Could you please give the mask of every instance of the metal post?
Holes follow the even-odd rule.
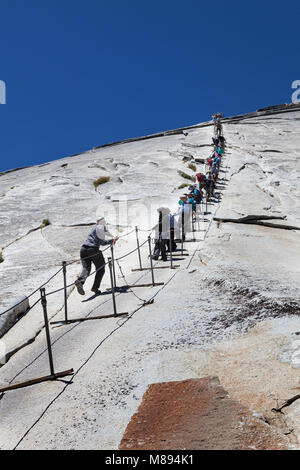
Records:
[[[67,299],[67,285],[66,272],[66,268],[67,264],[64,260],[63,263],[63,271],[64,289],[64,300],[65,318],[66,323],[68,320],[68,316]]]
[[[170,253],[170,265],[171,269],[175,268],[173,266],[173,256],[172,252],[173,248],[172,238],[171,223],[171,219],[170,222],[170,233],[169,231],[170,235],[169,243]]]
[[[183,254],[183,250],[184,234],[184,205],[182,206],[181,223],[182,227],[181,228],[181,233],[182,231],[181,238],[181,254]]]
[[[138,234],[138,227],[136,226],[135,228],[136,232],[137,246],[139,261],[140,268],[142,271],[142,266],[141,257],[140,248]]]
[[[152,283],[153,287],[155,285],[154,276],[153,266],[152,257],[151,242],[151,238],[149,235],[148,237],[149,253],[150,263],[152,279]]]
[[[47,302],[45,292],[45,288],[41,288],[40,290],[41,296],[41,302],[43,309],[44,318],[46,335],[48,353],[50,369],[51,376],[55,376],[52,353],[51,342],[50,336],[48,319],[47,312]]]
[[[194,222],[193,211],[192,213],[192,227],[193,237],[193,241],[195,241],[195,229]]]
[[[114,253],[114,249],[112,244],[111,246],[111,254],[112,268],[113,280],[114,284],[114,288],[116,288],[116,279],[115,268]]]
[[[110,258],[108,258],[109,270],[110,270],[111,288],[113,304],[114,316],[117,316],[117,312],[115,296],[115,289],[113,277],[112,259]]]
[[[201,199],[200,206],[200,211],[198,219],[198,230],[200,233],[201,229],[201,225],[202,209],[202,203],[203,199]]]
[[[205,212],[207,212],[207,187],[205,183],[205,203],[206,207]],[[204,163],[204,173],[206,177],[206,163]],[[204,202],[203,205],[204,206]],[[204,209],[204,207],[202,208]]]

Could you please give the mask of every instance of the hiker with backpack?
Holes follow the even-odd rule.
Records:
[[[223,137],[222,135],[218,137],[219,141],[219,146],[224,149],[225,140],[224,135]]]
[[[205,186],[205,182],[206,178],[204,174],[205,173],[197,173],[196,175],[197,181],[199,184],[199,190],[201,193],[201,191]]]
[[[194,197],[194,196],[191,192],[188,197],[188,201],[187,201],[192,207],[192,216],[194,220],[196,217],[196,203]]]
[[[105,260],[101,250],[100,251],[100,246],[110,245],[114,245],[120,237],[113,237],[107,228],[104,217],[100,217],[97,221],[97,223],[90,232],[80,251],[80,255],[82,266],[82,271],[75,283],[75,285],[79,294],[86,295],[83,286],[91,271],[92,264],[96,267],[96,272],[93,285],[91,291],[98,295],[102,293],[99,289],[105,270]]]
[[[221,120],[217,120],[215,127],[216,125],[216,129],[217,137],[220,137],[222,132],[222,125],[220,121]]]
[[[221,147],[218,147],[217,151],[217,155],[220,157],[223,155],[224,151]]]
[[[209,172],[206,179],[206,196],[208,201],[213,195],[214,193],[214,181],[211,172]]]
[[[159,215],[158,224],[152,228],[156,230],[155,239],[155,243],[154,252],[151,259],[157,260],[161,254],[161,261],[167,261],[167,251],[170,247],[170,240],[171,236],[170,225],[170,209],[165,207],[160,207],[157,211]],[[174,248],[172,244],[172,251]]]
[[[200,204],[202,200],[203,196],[203,195],[202,191],[197,188],[196,185],[191,185],[189,188],[189,189],[195,200],[195,201],[196,204]]]
[[[200,205],[203,199],[203,195],[202,191],[195,187],[197,186],[193,185],[189,187],[190,192],[191,190],[190,197],[194,198],[193,199],[193,207],[194,217],[196,218],[197,209]]]
[[[217,166],[219,168],[221,163],[221,159],[219,155],[217,154],[213,162],[212,167]]]

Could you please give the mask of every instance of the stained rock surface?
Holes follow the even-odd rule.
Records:
[[[143,397],[142,403],[128,425],[121,442],[119,450],[163,450],[167,449],[182,450],[188,449],[193,450],[282,450],[288,448],[288,440],[282,436],[258,416],[252,413],[239,403],[231,399],[220,383],[217,377],[207,377],[199,379],[192,379],[179,382],[167,382],[150,385]]]

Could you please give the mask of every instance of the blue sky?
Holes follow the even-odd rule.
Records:
[[[221,111],[226,115],[248,112],[264,106],[291,101],[291,82],[300,78],[299,55],[299,28],[300,10],[299,1],[248,1],[154,0],[150,1],[122,0],[0,0],[1,27],[0,31],[1,53],[0,79],[7,84],[7,103],[0,106],[1,131],[0,148],[1,161],[0,170],[41,163],[77,153],[108,142],[192,124],[210,119],[212,112]]]

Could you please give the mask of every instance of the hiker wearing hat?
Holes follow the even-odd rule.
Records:
[[[165,207],[161,207],[157,209],[159,215],[159,219],[158,223],[154,228],[156,232],[155,239],[155,245],[154,250],[153,259],[157,260],[161,254],[161,261],[167,261],[167,256],[166,252],[169,247],[169,241],[171,237],[170,230],[170,209]]]
[[[92,262],[97,270],[96,271],[94,282],[91,291],[98,295],[102,292],[99,289],[105,270],[105,260],[99,246],[108,245],[114,245],[119,237],[113,237],[107,228],[104,217],[100,217],[97,221],[97,223],[90,232],[80,251],[80,255],[82,266],[82,271],[75,283],[75,285],[79,294],[86,295],[83,286],[91,271]]]

